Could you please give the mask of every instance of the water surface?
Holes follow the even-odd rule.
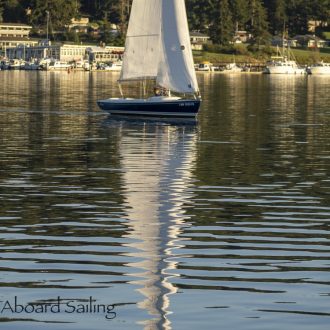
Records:
[[[257,329],[282,330],[328,329],[330,318],[329,258],[330,218],[329,194],[330,130],[329,91],[330,77],[312,76],[265,76],[258,74],[228,74],[211,73],[197,75],[204,101],[197,123],[113,119],[97,109],[95,100],[118,95],[117,74],[106,72],[84,73],[1,71],[0,112],[0,321],[6,329],[136,329]],[[3,307],[15,304],[15,297],[18,305],[54,303],[60,297],[60,311],[21,313]],[[91,296],[94,304],[113,306],[109,312],[87,310]]]

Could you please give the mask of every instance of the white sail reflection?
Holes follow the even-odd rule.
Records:
[[[146,329],[171,329],[171,323],[168,317],[171,313],[170,302],[170,296],[176,293],[177,289],[171,282],[171,278],[179,275],[175,273],[177,262],[174,253],[180,246],[183,238],[178,238],[184,226],[189,226],[187,222],[189,218],[182,206],[192,198],[188,188],[192,183],[192,169],[194,165],[196,154],[196,132],[187,132],[187,127],[155,126],[150,126],[140,135],[133,134],[123,135],[120,149],[121,165],[124,170],[125,195],[130,231],[128,236],[133,242],[127,245],[134,250],[130,255],[141,260],[127,265],[141,270],[141,272],[129,274],[142,279],[132,282],[142,287],[138,290],[144,298],[138,303],[138,307],[145,310],[151,316],[147,319],[139,322]]]

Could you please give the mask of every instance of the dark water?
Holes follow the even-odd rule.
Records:
[[[204,74],[198,76],[204,101],[197,124],[117,120],[109,118],[96,108],[96,100],[117,93],[116,74],[106,73],[4,72],[0,73],[1,84],[0,99],[0,327],[6,329],[189,329],[282,330],[329,329],[330,317],[330,181],[329,174],[330,152],[330,77],[289,77],[283,76]],[[20,305],[27,311],[20,312]]]

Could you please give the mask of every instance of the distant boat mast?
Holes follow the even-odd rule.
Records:
[[[47,17],[46,24],[46,37],[48,43],[49,37],[49,14],[50,14],[48,10],[46,10]]]

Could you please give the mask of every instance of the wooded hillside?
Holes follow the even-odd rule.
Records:
[[[206,0],[186,0],[187,11],[191,30],[198,30],[209,35],[214,43],[225,45],[231,40],[236,30],[245,30],[252,33],[254,42],[260,44],[266,43],[270,35],[286,33],[290,35],[308,33],[308,21],[322,21],[320,30],[328,29],[325,24],[330,22],[330,0]],[[111,23],[119,26],[120,32],[124,34],[128,19],[130,7],[132,0],[0,0],[0,21],[26,23],[40,29],[45,28],[48,12],[51,18],[52,29],[63,29],[65,25],[69,24],[72,18],[89,17],[91,23],[97,23],[104,32],[111,29]]]

